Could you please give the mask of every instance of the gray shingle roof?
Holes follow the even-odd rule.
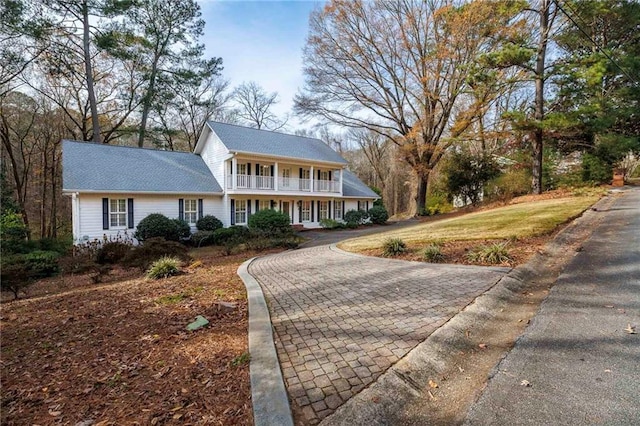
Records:
[[[63,191],[147,192],[170,193],[221,193],[222,189],[200,156],[192,153],[117,146],[65,140],[62,145],[63,169]]]
[[[210,121],[208,125],[217,135],[230,152],[238,152],[249,153],[280,157],[346,164],[347,162],[336,152],[319,139],[298,136],[234,125]]]
[[[360,197],[365,198],[379,198],[379,196],[361,181],[356,175],[349,171],[345,169],[343,172],[343,196],[356,198]]]

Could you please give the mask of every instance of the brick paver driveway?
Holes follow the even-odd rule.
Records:
[[[383,372],[479,295],[496,283],[508,270],[504,268],[493,268],[429,264],[351,255],[326,246],[322,246],[281,253],[257,259],[249,265],[249,272],[261,285],[268,301],[275,333],[276,346],[287,388],[292,401],[302,413],[304,423],[315,424],[373,381]]]

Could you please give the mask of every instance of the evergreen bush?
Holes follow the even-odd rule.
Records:
[[[270,209],[263,209],[250,216],[248,223],[250,231],[257,231],[265,236],[276,236],[289,234],[292,232],[292,228],[290,224],[290,219],[287,214]]]
[[[368,215],[372,223],[377,224],[385,224],[389,217],[387,210],[382,206],[374,206],[368,211]]]
[[[170,219],[159,213],[153,213],[141,220],[137,227],[135,234],[135,238],[143,243],[146,239],[160,237],[170,241],[179,241],[180,239],[187,238],[190,234],[190,227],[185,221],[177,219]]]
[[[206,215],[200,219],[196,223],[196,228],[200,231],[214,231],[218,229],[223,228],[223,223],[219,219],[214,216],[210,215]]]

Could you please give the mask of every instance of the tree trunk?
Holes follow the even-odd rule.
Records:
[[[542,0],[539,13],[540,17],[540,37],[537,52],[535,78],[535,114],[536,128],[533,135],[533,146],[532,153],[533,157],[532,180],[532,193],[537,194],[542,193],[543,140],[543,131],[542,124],[544,117],[544,83],[545,59],[548,39],[549,27],[549,20],[551,0]]]
[[[429,174],[423,175],[418,176],[418,182],[415,199],[416,205],[416,209],[415,214],[420,215],[426,208],[427,195],[428,179]]]
[[[143,108],[141,117],[141,121],[138,140],[138,146],[143,147],[146,134],[146,129],[148,118],[155,95],[155,84],[158,70],[158,66],[159,56],[156,54],[153,61],[150,76],[149,82],[149,86],[145,95],[143,103]]]
[[[86,0],[82,3],[83,23],[83,40],[84,60],[87,88],[90,106],[92,122],[93,141],[99,143],[101,142],[100,126],[97,108],[97,103],[94,88],[94,84],[90,48],[90,29],[88,13],[88,5]]]

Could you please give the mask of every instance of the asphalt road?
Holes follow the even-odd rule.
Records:
[[[599,213],[606,215],[603,222],[594,232],[561,275],[530,326],[509,354],[498,366],[478,402],[471,407],[465,425],[640,425],[640,188],[631,188],[624,191],[610,208]]]

